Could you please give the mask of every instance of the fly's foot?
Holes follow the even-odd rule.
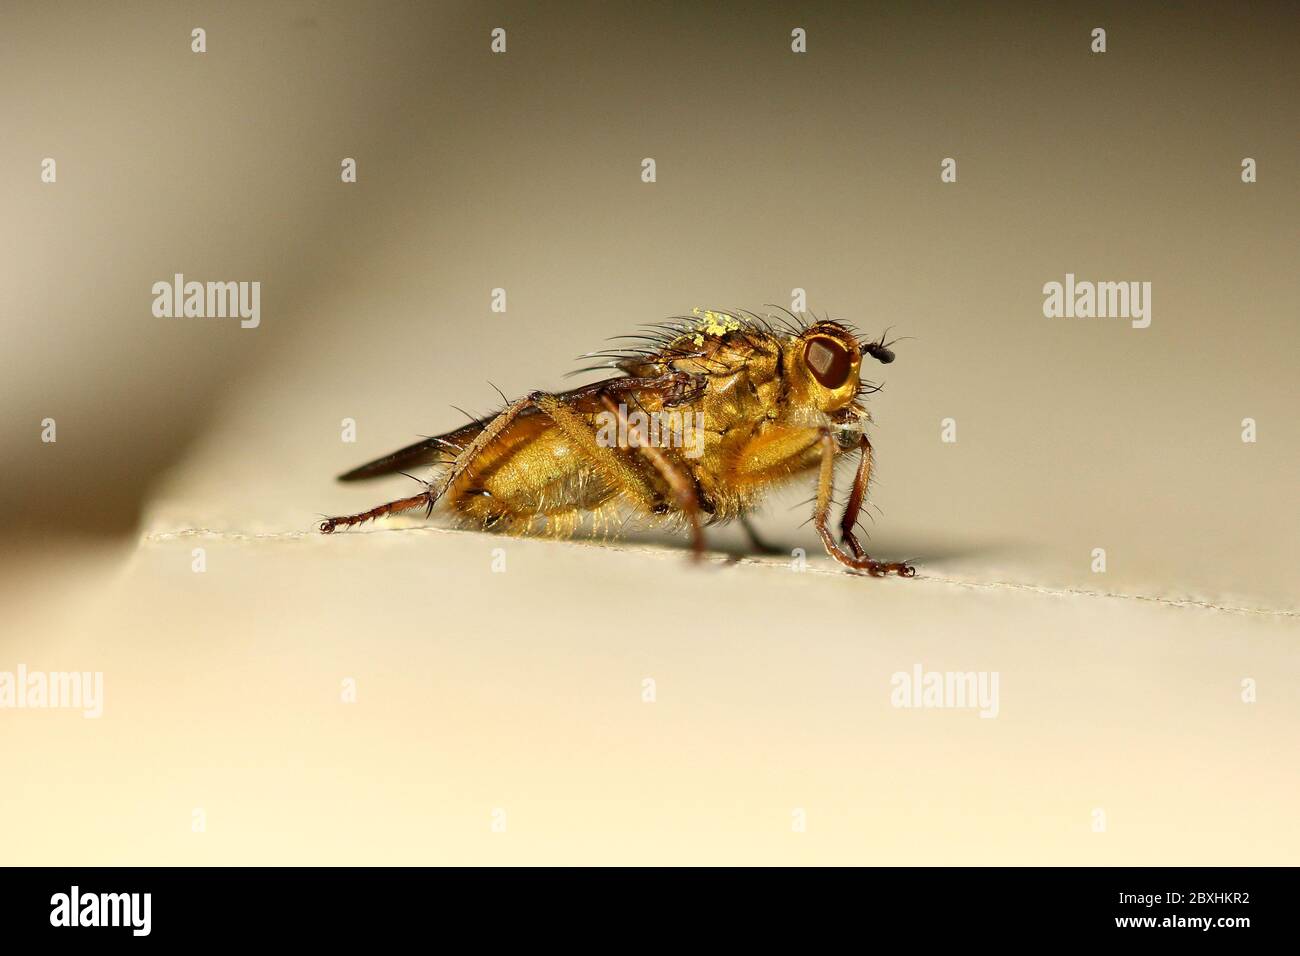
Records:
[[[326,518],[318,527],[321,534],[332,534],[340,527],[350,527],[371,519],[373,515],[365,514],[363,515],[343,516]]]
[[[914,567],[902,562],[878,562],[870,559],[865,568],[871,576],[880,577],[886,576],[891,573],[895,573],[902,577],[909,578],[915,576],[916,572]]]
[[[916,571],[914,567],[904,562],[884,562],[873,559],[863,551],[851,535],[847,537],[854,549],[854,553],[849,553],[835,543],[828,531],[822,536],[828,553],[842,565],[855,571],[864,571],[869,575],[875,577],[884,577],[892,573],[906,578],[915,577]]]
[[[431,510],[436,498],[431,491],[427,490],[414,496],[384,504],[365,512],[354,515],[327,518],[318,525],[319,531],[324,534],[332,534],[340,526],[353,526],[398,512],[420,507],[427,507]]]

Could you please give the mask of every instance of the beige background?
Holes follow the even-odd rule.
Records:
[[[1297,680],[1296,348],[1296,15],[1290,6],[1189,5],[1177,10],[899,7],[631,5],[7,4],[0,13],[0,272],[5,296],[3,633],[0,666],[104,671],[105,716],[0,710],[0,749],[15,773],[0,790],[0,840],[7,862],[790,862],[1295,863]],[[451,404],[486,412],[506,393],[562,386],[574,356],[640,324],[697,307],[784,305],[798,286],[814,309],[908,337],[872,403],[879,468],[872,550],[918,561],[918,580],[868,581],[841,574],[819,556],[799,487],[779,496],[761,524],[771,537],[814,556],[807,575],[767,558],[690,568],[672,542],[555,543],[426,530],[415,520],[323,540],[310,532],[318,514],[354,511],[406,491],[406,479],[340,487],[336,472],[462,420]],[[262,282],[262,325],[152,317],[150,285],[179,271],[191,278]],[[891,708],[888,677],[919,662],[928,670],[998,670],[1001,716]],[[1153,324],[1043,318],[1041,288],[1065,276],[1153,282]],[[509,29],[509,53],[487,52],[493,26]],[[808,29],[809,54],[788,52],[792,27]],[[1089,53],[1091,27],[1108,29],[1109,53]],[[338,182],[342,157],[358,159],[359,183]],[[1259,183],[1240,183],[1242,157],[1259,161]],[[959,183],[938,182],[945,156],[958,159]],[[338,702],[343,677],[358,681],[358,704]],[[192,27],[208,30],[208,53],[189,52]],[[58,184],[39,182],[43,157],[58,160]],[[496,286],[510,295],[505,317],[487,309]],[[45,416],[58,420],[58,444],[38,441]],[[716,533],[722,552],[743,553],[740,535]],[[1089,571],[1092,548],[1107,548],[1107,574]],[[939,442],[944,417],[957,419],[958,443]],[[1258,681],[1259,703],[1240,702],[1242,679]],[[491,549],[505,548],[508,572],[490,573]],[[792,809],[808,811],[808,833],[791,833]],[[657,159],[658,183],[639,180],[645,156]],[[1259,442],[1240,442],[1246,416],[1259,422]],[[658,703],[640,702],[644,677],[657,680]],[[509,814],[506,834],[489,831],[494,807]],[[339,440],[346,417],[358,421],[356,445]],[[207,572],[191,572],[192,548],[206,548]],[[1107,811],[1108,833],[1090,832],[1095,807]],[[190,832],[193,808],[206,810],[207,833]]]

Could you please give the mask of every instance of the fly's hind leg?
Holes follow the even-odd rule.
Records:
[[[427,490],[420,494],[381,505],[362,513],[348,516],[330,517],[321,522],[319,529],[322,533],[331,534],[340,526],[352,526],[390,514],[423,506],[431,509],[434,501]]]
[[[822,456],[814,518],[814,524],[828,552],[842,564],[858,570],[865,570],[873,576],[883,576],[892,572],[904,577],[915,576],[915,569],[905,563],[876,561],[868,556],[856,540],[853,531],[865,494],[871,466],[870,445],[864,435],[859,446],[862,456],[841,524],[842,537],[854,553],[848,554],[836,541],[828,526],[829,513],[833,489],[835,442],[828,429],[822,429],[820,437]]]
[[[354,515],[329,518],[320,524],[321,533],[331,533],[341,526],[351,526],[392,513],[424,506],[430,515],[436,502],[488,445],[504,431],[525,408],[534,403],[538,392],[513,402],[476,435],[472,441],[459,453],[447,474],[436,489],[431,484],[419,495],[381,505],[369,511]]]

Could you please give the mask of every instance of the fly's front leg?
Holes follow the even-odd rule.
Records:
[[[857,540],[854,531],[863,504],[870,479],[872,464],[872,446],[864,433],[859,440],[858,446],[861,455],[851,491],[841,522],[841,541],[849,546],[856,558],[862,558],[866,553]]]
[[[741,448],[735,458],[735,467],[726,477],[728,484],[738,489],[757,488],[789,476],[817,463],[820,448],[820,464],[814,523],[828,553],[845,566],[879,576],[892,572],[911,577],[915,572],[910,566],[895,562],[879,562],[870,558],[858,544],[852,530],[863,503],[870,474],[870,457],[869,450],[859,466],[841,530],[845,530],[845,541],[852,552],[844,551],[829,528],[829,514],[832,501],[834,461],[839,446],[829,428],[803,427],[776,427],[756,435]],[[858,447],[870,448],[863,437]]]
[[[836,445],[829,429],[822,429],[820,435],[822,457],[819,475],[817,499],[813,517],[815,526],[828,553],[845,566],[859,570],[865,570],[873,576],[882,576],[892,572],[908,578],[915,575],[915,568],[900,562],[879,562],[869,557],[858,544],[851,531],[861,506],[870,472],[870,446],[863,437],[863,454],[841,528],[845,540],[854,552],[846,553],[836,540],[828,525],[829,514],[833,491],[833,476]]]

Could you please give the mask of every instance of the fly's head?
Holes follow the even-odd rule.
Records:
[[[852,412],[861,414],[865,410],[854,399],[878,389],[861,378],[861,358],[868,355],[882,364],[892,363],[895,358],[891,342],[885,342],[884,338],[863,343],[849,329],[834,321],[821,321],[809,327],[789,342],[786,349],[785,366],[791,372],[789,384],[797,400],[837,419],[842,418]]]
[[[851,405],[859,392],[862,346],[853,334],[839,324],[826,321],[811,325],[787,345],[786,363],[792,394],[825,414],[835,413]]]

